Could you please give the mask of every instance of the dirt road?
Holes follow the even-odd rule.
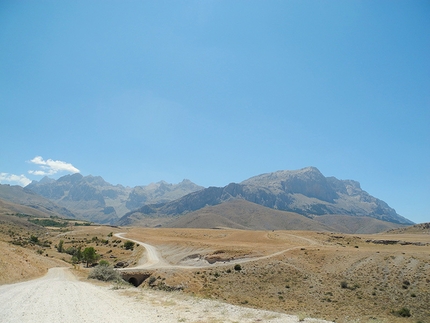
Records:
[[[161,256],[156,248],[153,246],[139,241],[124,237],[124,233],[118,233],[114,236],[124,239],[126,239],[142,246],[146,249],[146,253],[145,255],[141,260],[139,265],[134,267],[132,269],[154,268],[164,267],[168,267],[169,265]]]
[[[165,268],[176,269],[187,269],[206,268],[226,265],[226,263],[210,263],[206,261],[200,261],[191,265],[176,265],[168,263],[162,256],[156,247],[143,242],[126,237],[126,233],[117,233],[113,236],[131,241],[142,246],[147,250],[143,257],[139,261],[139,265],[125,268],[120,270],[128,271],[126,270],[145,269]],[[265,256],[250,258],[242,258],[228,261],[228,265],[245,263],[255,261],[266,259],[280,255],[286,252],[308,246],[309,245],[315,245],[320,244],[313,240],[298,236],[294,236],[295,238],[306,241],[307,244],[302,246],[297,246],[285,249],[269,255]]]
[[[113,290],[109,287],[98,286],[77,280],[67,268],[51,268],[47,275],[40,279],[14,284],[0,286],[0,322],[5,323],[58,323],[93,323],[105,322],[119,323],[167,323],[188,322],[192,323],[213,322],[253,322],[292,323],[299,322],[298,317],[272,312],[252,309],[235,306],[215,301],[191,297],[178,293],[169,293],[131,288],[126,290]],[[324,323],[328,321],[305,319],[304,322]]]

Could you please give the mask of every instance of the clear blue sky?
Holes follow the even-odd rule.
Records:
[[[416,222],[430,222],[430,1],[221,1],[29,1],[1,0],[0,5],[0,182],[14,184],[41,179],[44,173],[54,178],[76,171],[86,175],[99,175],[111,183],[132,186],[163,180],[175,183],[187,178],[203,186],[222,186],[260,174],[283,169],[292,170],[314,165],[326,176],[358,180],[363,189],[386,202],[400,214]]]

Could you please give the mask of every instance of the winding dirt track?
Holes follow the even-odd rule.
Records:
[[[167,267],[171,267],[161,256],[156,248],[153,246],[139,241],[124,237],[124,233],[116,233],[118,234],[114,234],[114,236],[131,241],[142,246],[146,249],[146,256],[140,260],[144,263],[129,269],[141,269],[154,268]]]
[[[142,246],[146,249],[146,253],[139,262],[139,266],[129,267],[120,270],[128,271],[126,270],[145,269],[165,268],[176,269],[188,269],[205,268],[219,266],[225,266],[225,263],[216,263],[210,264],[189,266],[169,264],[161,255],[157,248],[151,245],[144,243],[140,241],[128,238],[124,236],[127,233],[118,233],[113,236],[131,241]],[[273,257],[280,255],[289,251],[297,249],[311,245],[319,245],[319,243],[313,240],[306,238],[293,235],[289,235],[296,238],[307,242],[308,245],[291,247],[269,255],[259,257],[249,258],[242,258],[234,260],[229,261],[227,265],[256,261]]]

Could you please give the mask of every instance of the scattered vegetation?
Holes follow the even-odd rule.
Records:
[[[70,223],[65,221],[61,221],[50,219],[41,219],[35,218],[37,219],[28,219],[29,222],[45,227],[60,227],[58,228],[67,227],[69,224]]]

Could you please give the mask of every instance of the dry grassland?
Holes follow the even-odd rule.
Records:
[[[422,232],[395,231],[384,234],[366,235],[354,235],[301,231],[246,231],[240,230],[115,228],[106,226],[72,227],[73,231],[36,227],[19,221],[11,222],[0,217],[0,284],[29,279],[45,274],[47,268],[70,262],[70,255],[56,251],[55,245],[62,239],[66,248],[70,246],[94,246],[102,258],[112,263],[127,261],[131,266],[137,264],[144,253],[144,248],[140,246],[131,251],[122,248],[124,242],[109,233],[127,232],[126,236],[155,246],[171,264],[181,266],[193,264],[200,265],[209,261],[212,265],[201,268],[162,268],[153,270],[151,279],[147,279],[139,288],[180,289],[195,296],[222,300],[234,304],[310,317],[321,318],[338,322],[395,322],[430,322],[430,235],[428,231]],[[12,245],[11,231],[27,240],[33,234],[52,243],[49,247]],[[397,240],[419,244],[379,244],[374,241]],[[411,317],[399,317],[394,314],[403,308],[410,310]],[[79,268],[82,277],[86,276],[87,269]],[[238,261],[241,269],[234,268]]]
[[[159,247],[170,262],[179,265],[191,255],[211,259],[218,256],[220,266],[187,270],[158,269],[153,275],[162,286],[179,286],[187,292],[206,297],[224,300],[231,303],[295,314],[321,318],[338,322],[430,322],[430,233],[355,235],[292,231],[262,231],[175,229],[151,229],[131,228],[127,236]],[[424,245],[377,244],[368,240],[399,240],[409,242],[419,242]],[[241,263],[240,272],[227,259],[254,258],[259,260]],[[409,309],[412,317],[399,317],[394,314],[403,308]],[[260,257],[274,255],[266,258]]]

